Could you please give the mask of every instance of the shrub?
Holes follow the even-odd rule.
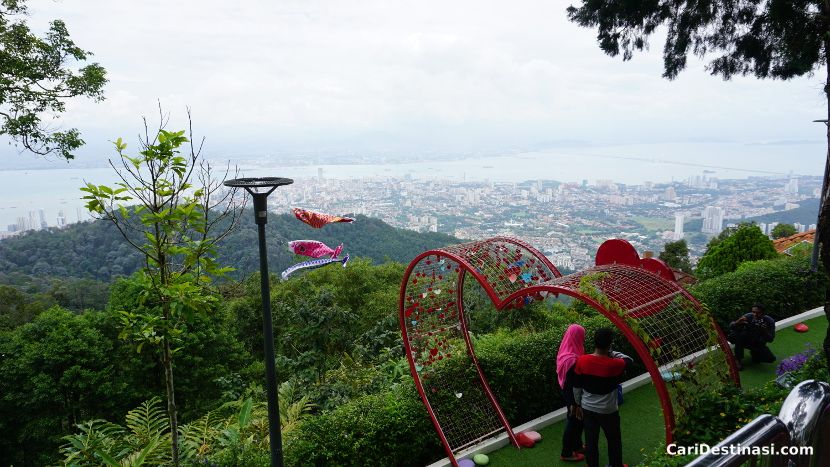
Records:
[[[728,327],[729,323],[741,315],[749,311],[753,303],[763,303],[765,312],[777,320],[789,317],[823,304],[827,280],[822,272],[810,272],[809,258],[792,257],[743,263],[737,270],[702,282],[691,288],[690,292],[699,300],[708,306],[719,325],[723,328]]]
[[[426,464],[441,456],[442,450],[431,422],[412,383],[400,386],[398,391],[390,391],[358,398],[331,411],[307,420],[296,430],[288,434],[284,440],[286,464],[294,466],[353,465],[365,465],[369,462],[374,465],[416,466]]]
[[[712,239],[705,253],[698,263],[696,273],[700,278],[711,278],[736,270],[739,265],[747,261],[773,259],[778,256],[771,240],[763,234],[756,224],[742,224],[724,238]]]
[[[374,465],[425,465],[445,455],[432,424],[412,382],[408,379],[395,389],[354,399],[304,422],[296,431],[285,439],[287,465],[365,465],[369,459]],[[559,317],[559,323],[542,332],[531,332],[526,329],[511,331],[504,330],[475,339],[476,354],[490,386],[511,424],[515,426],[563,406],[555,372],[555,359],[561,338],[569,322]],[[470,371],[459,357],[436,364],[434,378],[450,381]],[[603,316],[596,315],[579,321],[587,330],[586,342],[590,343],[595,329],[611,325]],[[615,341],[615,348],[636,357],[629,344],[620,336]],[[639,364],[628,373],[633,376],[643,370]],[[457,410],[465,410],[460,404]]]
[[[501,332],[481,338],[476,345],[476,355],[490,386],[509,421],[515,426],[533,419],[562,407],[562,399],[556,376],[556,354],[563,335],[569,323],[564,323],[543,332],[525,334]],[[586,352],[592,352],[593,333],[598,328],[611,326],[608,320],[596,313],[594,317],[580,320],[580,324],[586,328]],[[615,337],[614,348],[633,357],[638,363],[627,372],[630,377],[642,372],[644,368],[630,344],[620,334]]]

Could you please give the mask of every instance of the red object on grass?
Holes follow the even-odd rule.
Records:
[[[534,440],[528,433],[522,432],[516,435],[516,439],[518,443],[521,447],[532,448],[535,444]]]
[[[805,324],[803,323],[799,323],[794,326],[794,330],[797,332],[802,333],[809,331],[809,327]]]

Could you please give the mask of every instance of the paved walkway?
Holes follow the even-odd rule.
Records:
[[[634,390],[625,395],[625,402],[621,408],[624,460],[631,465],[636,465],[641,459],[643,449],[651,450],[666,436],[658,398],[651,384]],[[533,448],[520,450],[509,446],[489,454],[491,467],[511,467],[520,466],[537,467],[584,466],[584,463],[566,463],[559,460],[564,423],[560,422],[547,427],[540,431],[543,440]],[[770,347],[779,359],[788,357],[803,350],[808,341],[819,351],[828,325],[827,319],[822,316],[805,322],[810,326],[810,331],[804,335],[794,332],[791,327],[778,331],[776,338]],[[777,363],[767,364],[751,364],[748,353],[744,360],[745,368],[741,373],[743,387],[758,387],[775,378]],[[601,435],[600,452],[601,465],[607,461],[604,441]]]

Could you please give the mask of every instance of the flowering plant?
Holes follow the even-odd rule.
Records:
[[[782,360],[776,370],[778,377],[794,371],[801,369],[804,365],[817,351],[812,347],[810,343],[806,343],[806,350],[790,357]]]

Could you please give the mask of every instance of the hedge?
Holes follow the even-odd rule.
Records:
[[[411,380],[395,388],[378,394],[361,397],[308,420],[290,434],[285,440],[286,464],[294,466],[355,465],[383,465],[412,466],[429,464],[445,455],[426,411]],[[561,338],[568,323],[560,323],[542,332],[515,331],[511,332],[503,331],[481,337],[475,343],[477,357],[492,389],[511,424],[515,426],[562,407],[562,401],[555,373],[555,359]],[[449,359],[435,370],[448,378],[465,371],[462,359]],[[596,315],[579,321],[587,330],[586,341],[590,343],[594,329],[611,324],[603,317]],[[627,342],[619,336],[615,342],[615,348],[633,355],[633,351]],[[628,373],[633,376],[643,370],[639,364]]]
[[[413,384],[409,382],[396,390],[360,397],[333,410],[307,420],[295,430],[287,434],[284,444],[286,466],[328,466],[332,465],[347,466],[370,465],[422,466],[442,457],[442,449],[431,422]]]
[[[690,291],[697,299],[706,304],[720,326],[724,329],[739,316],[750,311],[751,307],[754,303],[760,303],[764,305],[765,312],[777,320],[793,316],[811,308],[823,305],[827,279],[822,271],[810,272],[810,257],[788,257],[772,260],[764,260],[742,263],[737,270],[702,282],[692,287]]]
[[[308,420],[285,438],[286,463],[293,466],[354,465],[383,465],[412,466],[428,464],[445,455],[424,407],[411,380],[385,391],[357,398]],[[562,401],[555,375],[555,355],[569,319],[577,319],[587,330],[586,342],[591,343],[594,329],[611,324],[592,310],[582,310],[583,315],[558,316],[552,319],[550,327],[537,333],[522,329],[514,331],[501,330],[475,339],[476,354],[491,387],[511,424],[515,426],[560,408]],[[699,283],[691,289],[693,295],[708,306],[722,328],[757,302],[763,303],[767,312],[778,320],[823,304],[826,280],[821,272],[810,273],[808,258],[784,258],[743,263],[736,271]],[[469,370],[461,359],[445,360],[436,370],[449,380]],[[637,358],[629,343],[619,335],[614,343],[616,348]],[[644,368],[639,361],[628,375],[640,374]]]

